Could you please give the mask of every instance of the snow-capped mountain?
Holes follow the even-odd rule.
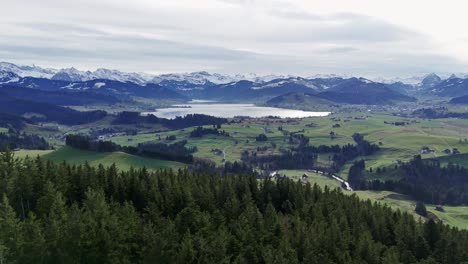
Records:
[[[400,77],[394,77],[390,78],[384,77],[377,77],[371,78],[373,81],[387,84],[400,83],[402,83],[412,85],[419,85],[425,77],[425,75],[421,75],[421,76]]]
[[[198,85],[202,85],[208,82],[216,84],[223,84],[233,82],[237,80],[229,76],[215,73],[216,74],[211,74],[205,71],[200,72],[167,74],[163,74],[155,76],[150,82],[158,84],[164,81],[186,82]]]
[[[20,78],[21,77],[16,74],[12,72],[4,71],[0,71],[0,83],[6,83],[15,82],[19,81]]]
[[[17,65],[12,63],[4,62],[0,62],[0,72],[8,72],[13,73],[19,76],[20,77],[27,77],[46,78],[50,78],[58,71],[54,69],[42,68],[34,65],[32,66],[25,66]]]
[[[55,74],[55,75],[50,78],[53,80],[57,80],[73,82],[79,82],[100,79],[110,80],[124,82],[131,82],[142,85],[147,83],[153,76],[145,74],[135,73],[127,73],[116,70],[112,70],[103,68],[100,68],[92,72],[90,71],[81,71],[72,67],[73,68],[62,69]]]

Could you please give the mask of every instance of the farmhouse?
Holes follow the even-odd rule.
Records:
[[[424,146],[422,148],[421,146],[420,153],[423,154],[434,153],[435,151],[435,150],[428,148],[430,147]]]

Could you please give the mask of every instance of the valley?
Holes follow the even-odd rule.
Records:
[[[202,170],[224,175],[235,173],[255,174],[258,179],[266,178],[273,172],[301,182],[342,189],[344,193],[384,204],[419,217],[414,212],[416,198],[407,193],[401,195],[396,187],[378,187],[377,181],[391,186],[406,177],[402,167],[419,155],[427,163],[435,162],[443,166],[468,166],[468,130],[467,107],[464,103],[464,91],[461,87],[449,93],[443,92],[449,84],[465,86],[463,81],[445,80],[429,75],[419,84],[381,83],[362,78],[327,78],[271,77],[267,79],[237,79],[226,76],[197,73],[182,75],[162,75],[151,78],[106,71],[111,76],[85,75],[78,71],[60,71],[50,75],[20,76],[16,72],[3,73],[4,81],[0,86],[2,97],[0,132],[6,134],[17,159],[40,157],[58,163],[65,161],[71,165],[113,166],[122,171],[132,168],[145,168],[151,171],[186,168],[191,171]],[[445,205],[446,212],[435,211],[435,203],[428,201],[427,208],[433,218],[460,228],[468,229],[463,204]],[[359,174],[359,181],[350,177],[350,172],[362,160],[366,165]],[[332,175],[336,175],[350,182],[353,191],[347,191]],[[43,138],[48,144],[35,149],[37,139],[32,139],[29,134]],[[74,134],[84,137],[71,145],[67,142]]]

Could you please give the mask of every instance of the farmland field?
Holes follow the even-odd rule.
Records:
[[[198,157],[213,159],[218,165],[222,163],[223,158],[213,153],[213,149],[226,149],[226,160],[230,161],[239,160],[241,152],[245,150],[255,150],[260,147],[266,147],[265,153],[278,153],[281,148],[287,149],[291,147],[288,142],[288,136],[283,135],[279,128],[291,132],[300,132],[309,138],[311,145],[336,145],[353,144],[352,134],[357,133],[364,135],[367,140],[380,146],[381,150],[374,155],[360,158],[366,159],[366,167],[376,168],[394,165],[398,161],[408,161],[415,155],[420,154],[420,148],[426,146],[436,151],[430,154],[422,154],[422,158],[430,158],[447,156],[442,151],[446,149],[457,148],[463,153],[468,153],[468,143],[459,140],[467,138],[468,132],[468,126],[461,125],[459,121],[450,119],[430,120],[405,118],[381,114],[353,113],[355,114],[334,114],[328,117],[297,119],[248,119],[241,122],[223,125],[222,129],[229,133],[231,137],[219,136],[205,136],[201,138],[190,138],[189,133],[195,128],[189,128],[165,132],[116,137],[110,140],[121,145],[134,146],[140,143],[162,140],[163,143],[166,136],[175,135],[178,141],[187,140],[189,146],[195,146],[199,149],[194,155]],[[266,134],[268,141],[264,142],[255,142],[255,137],[262,133]],[[339,172],[340,177],[346,178],[350,163]],[[406,126],[396,126],[385,122],[406,122]],[[464,158],[457,159],[453,155],[453,162],[465,162]],[[330,135],[331,130],[337,135],[332,139]],[[447,123],[452,126],[458,129],[446,128]],[[322,157],[322,161],[326,161],[327,157]]]
[[[131,167],[137,168],[141,168],[145,167],[150,170],[153,170],[161,168],[176,168],[174,169],[185,167],[185,164],[172,161],[160,160],[136,156],[120,152],[110,152],[106,153],[80,150],[68,147],[63,147],[54,151],[20,151],[14,154],[18,157],[23,157],[27,156],[34,157],[38,155],[45,159],[51,160],[55,162],[60,162],[65,161],[71,164],[81,165],[87,162],[91,165],[96,166],[101,164],[107,167],[115,163],[120,170],[127,170]]]

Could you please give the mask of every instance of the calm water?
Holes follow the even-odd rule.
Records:
[[[311,112],[299,110],[284,109],[269,107],[261,107],[250,104],[215,104],[193,103],[182,105],[175,105],[171,108],[158,109],[154,112],[149,112],[144,114],[152,114],[158,117],[173,119],[178,116],[184,116],[188,114],[202,114],[220,117],[231,118],[235,116],[264,117],[267,116],[278,116],[282,118],[295,118],[312,117],[325,116],[329,114],[329,112]]]

